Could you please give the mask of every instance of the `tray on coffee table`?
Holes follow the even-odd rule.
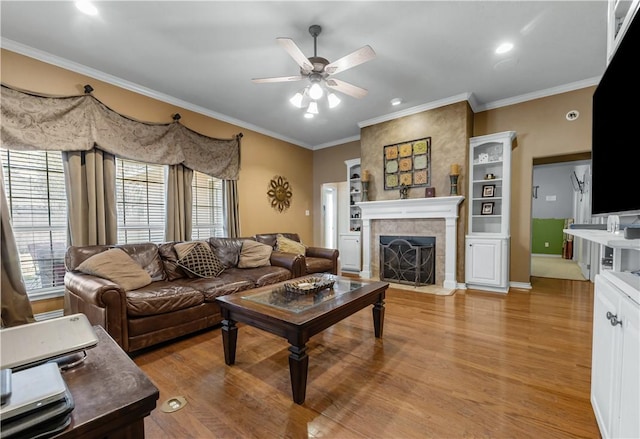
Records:
[[[305,294],[313,294],[326,289],[333,287],[336,280],[332,275],[319,275],[317,276],[312,276],[296,279],[292,281],[283,283],[285,290],[292,293]]]

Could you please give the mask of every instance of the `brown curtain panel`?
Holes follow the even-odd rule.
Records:
[[[239,203],[237,185],[237,181],[229,180],[223,181],[223,202],[225,211],[224,226],[228,237],[241,237],[239,218]]]
[[[0,234],[1,252],[0,256],[1,266],[0,291],[1,311],[1,327],[8,327],[35,322],[31,303],[28,297],[22,275],[18,251],[11,223],[10,213],[5,193],[3,170],[0,162]]]
[[[169,165],[167,175],[167,188],[165,214],[166,215],[165,230],[165,241],[187,241],[191,239],[192,227],[192,190],[193,170],[181,165]]]
[[[95,148],[89,151],[70,151],[62,153],[67,201],[68,229],[68,240],[70,245],[81,246],[115,244],[117,240],[117,221],[115,175],[116,171],[115,156],[99,149]]]

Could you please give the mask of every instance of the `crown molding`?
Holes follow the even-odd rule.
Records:
[[[0,38],[0,43],[2,48],[105,82],[133,92],[231,124],[243,128],[298,146],[312,150],[317,150],[359,140],[359,135],[317,145],[311,145],[301,141],[293,139],[255,125],[205,108],[106,73],[29,46],[14,41],[6,38]],[[473,93],[469,92],[416,106],[363,121],[358,123],[359,128],[365,127],[430,110],[466,100],[474,113],[490,110],[580,89],[599,84],[600,76],[518,96],[484,104],[480,104]]]
[[[537,99],[568,92],[596,85],[598,84],[602,76],[579,81],[526,94],[514,97],[496,101],[477,106],[477,110],[473,112],[478,112],[485,111]]]
[[[313,146],[313,150],[317,150],[335,146],[340,145],[351,142],[360,140],[361,136],[359,135],[341,139],[334,141]]]
[[[243,128],[309,149],[314,149],[311,145],[281,135],[241,120],[224,115],[160,92],[144,87],[140,85],[89,67],[23,44],[14,41],[6,38],[0,38],[1,47],[10,51],[14,52],[72,71],[139,94],[185,109]]]
[[[470,101],[472,94],[470,93],[464,93],[459,95],[428,103],[391,113],[364,121],[358,123],[358,127],[362,128],[396,119],[441,107],[447,105],[464,101]]]

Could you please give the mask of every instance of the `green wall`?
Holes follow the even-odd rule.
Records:
[[[563,232],[565,221],[564,217],[560,219],[552,218],[534,218],[532,226],[532,253],[537,254],[541,254],[562,255],[563,240],[564,236]],[[549,247],[545,247],[545,242],[549,243]]]

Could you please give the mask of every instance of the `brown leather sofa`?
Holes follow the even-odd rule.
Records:
[[[338,274],[338,261],[339,251],[335,249],[316,247],[306,247],[303,263],[304,270],[299,276],[325,272],[334,274]],[[259,234],[255,235],[255,239],[259,242],[270,245],[275,250],[277,250],[277,237],[279,233],[268,233],[264,234]],[[282,233],[283,236],[298,242],[302,242],[297,234],[293,233]]]
[[[314,273],[325,272],[337,274],[338,250],[313,247],[307,247],[305,256],[276,250],[277,232],[245,238],[209,238],[207,241],[226,269],[216,278],[193,278],[177,264],[176,242],[158,244],[148,243],[102,246],[68,247],[65,256],[65,314],[85,313],[92,324],[102,326],[117,343],[127,352],[132,352],[200,330],[220,324],[222,319],[215,297],[238,292]],[[78,271],[78,266],[92,256],[115,247],[122,249],[150,275],[152,282],[147,286],[126,292],[114,282]],[[272,246],[270,265],[254,268],[237,268],[243,239],[252,239]],[[286,237],[301,242],[297,234],[282,233]]]
[[[237,268],[243,238],[208,238],[208,243],[225,267],[224,271],[216,278],[206,278],[190,277],[177,263],[177,254],[173,242],[159,244],[149,243],[102,246],[68,247],[65,256],[65,314],[85,313],[92,324],[102,326],[127,353],[222,323],[221,313],[215,297],[238,292],[298,277],[305,273],[304,257],[295,254],[272,251],[270,259],[271,265],[254,268]],[[77,267],[89,257],[115,247],[122,249],[150,275],[152,282],[148,285],[138,289],[126,292],[117,284],[106,279],[78,271]]]

